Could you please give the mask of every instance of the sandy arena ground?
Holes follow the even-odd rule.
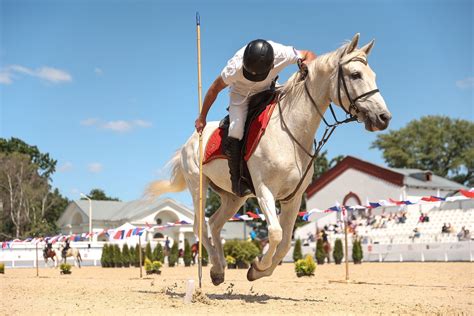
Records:
[[[164,267],[161,276],[139,278],[139,268],[102,268],[98,267],[72,268],[72,275],[62,276],[57,269],[40,269],[40,277],[36,277],[36,269],[8,269],[4,275],[0,275],[0,288],[1,292],[0,315],[33,315],[44,314],[65,315],[92,314],[96,315],[149,314],[169,315],[186,314],[213,314],[217,315],[236,314],[256,315],[297,314],[305,315],[326,314],[427,314],[474,315],[474,265],[470,263],[367,263],[360,265],[350,265],[351,280],[367,283],[357,284],[330,283],[329,280],[340,280],[344,278],[344,265],[328,265],[318,266],[314,277],[297,278],[292,264],[284,264],[277,269],[272,277],[261,279],[251,283],[246,280],[246,270],[230,270],[226,272],[226,281],[218,287],[213,286],[209,277],[209,267],[203,268],[203,291],[206,296],[191,304],[184,304],[185,281],[190,278],[197,280],[197,268],[172,268]]]

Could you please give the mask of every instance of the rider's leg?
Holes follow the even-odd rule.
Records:
[[[244,100],[241,104],[234,94],[231,94],[231,103],[229,107],[229,117],[230,121],[228,137],[225,141],[224,148],[225,154],[229,157],[228,162],[232,185],[232,191],[239,196],[245,196],[251,194],[251,191],[245,181],[241,181],[241,159],[242,143],[241,141],[243,137],[245,124],[248,110],[248,103]]]

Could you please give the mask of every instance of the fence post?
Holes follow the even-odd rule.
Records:
[[[39,270],[38,257],[38,242],[34,245],[36,245],[35,249],[36,247],[36,275],[38,278],[39,274]]]

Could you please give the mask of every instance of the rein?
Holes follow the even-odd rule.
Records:
[[[360,111],[354,102],[364,97],[370,96],[380,91],[375,89],[360,95],[353,99],[350,96],[343,74],[342,65],[355,60],[363,62],[364,64],[368,64],[364,59],[355,57],[344,63],[339,63],[338,70],[338,83],[337,87],[338,93],[338,97],[340,105],[346,113],[346,119],[339,121],[336,116],[331,103],[329,105],[335,123],[329,124],[310,93],[307,85],[308,69],[302,69],[302,62],[297,62],[304,77],[304,87],[306,93],[317,112],[326,126],[321,139],[319,142],[315,139],[313,140],[314,154],[311,154],[296,138],[291,132],[286,123],[283,116],[280,102],[281,98],[278,96],[278,107],[281,120],[284,127],[288,132],[291,139],[311,158],[306,168],[304,173],[296,187],[292,193],[280,201],[285,202],[291,200],[296,195],[308,173],[314,161],[317,157],[322,148],[330,138],[337,126],[358,120],[350,111],[353,110],[356,114]],[[341,97],[341,82],[344,89],[344,91],[350,102],[349,110],[346,110],[343,105]]]

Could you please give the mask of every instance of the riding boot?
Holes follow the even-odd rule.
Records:
[[[228,157],[229,172],[231,177],[232,188],[233,193],[240,197],[248,195],[252,193],[246,181],[241,178],[241,156],[242,142],[235,138],[231,137],[227,137],[224,148],[224,152]]]

